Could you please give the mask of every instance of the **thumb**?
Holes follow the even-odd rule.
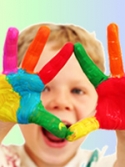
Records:
[[[86,118],[82,120],[81,120],[78,122],[69,127],[69,129],[72,133],[71,135],[67,135],[66,139],[69,141],[74,141],[84,136],[85,136],[90,133],[90,132],[99,128],[99,123],[97,119],[95,118],[97,117],[88,117],[90,118]]]

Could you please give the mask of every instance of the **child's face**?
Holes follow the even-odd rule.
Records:
[[[97,99],[97,95],[95,90],[93,86],[82,71],[74,55],[71,57],[63,68],[52,81],[47,84],[43,92],[41,97],[43,104],[47,110],[55,115],[61,119],[65,124],[69,126],[74,123],[83,118],[94,115]],[[66,140],[62,140],[55,137],[41,127],[33,124],[31,125],[21,126],[26,142],[26,150],[37,165],[50,164],[51,167],[55,167],[60,165],[64,166],[75,154],[78,148],[82,142],[83,138],[78,140],[74,142],[67,142]],[[51,49],[51,44],[47,44],[43,52],[40,60],[37,67],[36,66],[36,71],[39,71],[44,64],[49,60],[58,52]]]

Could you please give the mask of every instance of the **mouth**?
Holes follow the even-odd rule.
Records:
[[[66,144],[69,142],[65,139],[61,139],[55,136],[42,127],[41,128],[41,129],[45,143],[50,147],[59,148],[66,146]],[[68,129],[71,125],[72,124],[65,122],[67,121],[63,121],[63,122],[67,127]]]

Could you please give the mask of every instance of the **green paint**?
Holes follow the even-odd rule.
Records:
[[[31,123],[35,123],[40,125],[48,131],[58,137],[64,139],[67,135],[67,134],[71,133],[66,126],[62,123],[60,119],[50,113],[51,112],[46,111],[41,102],[37,105],[37,106],[35,110],[32,113],[29,119],[30,124]],[[60,123],[64,125],[63,126],[62,125],[60,129],[59,127],[60,127]]]
[[[108,79],[108,75],[107,77],[96,65],[87,54],[85,50],[82,45],[83,44],[77,43],[74,46],[74,52],[77,59],[83,71],[87,76],[91,83],[96,87],[103,81]]]

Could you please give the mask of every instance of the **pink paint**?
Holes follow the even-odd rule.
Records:
[[[11,27],[13,28],[10,28],[8,29],[4,45],[3,61],[3,73],[6,74],[13,73],[17,72],[17,48],[18,36],[19,32],[18,29]]]

